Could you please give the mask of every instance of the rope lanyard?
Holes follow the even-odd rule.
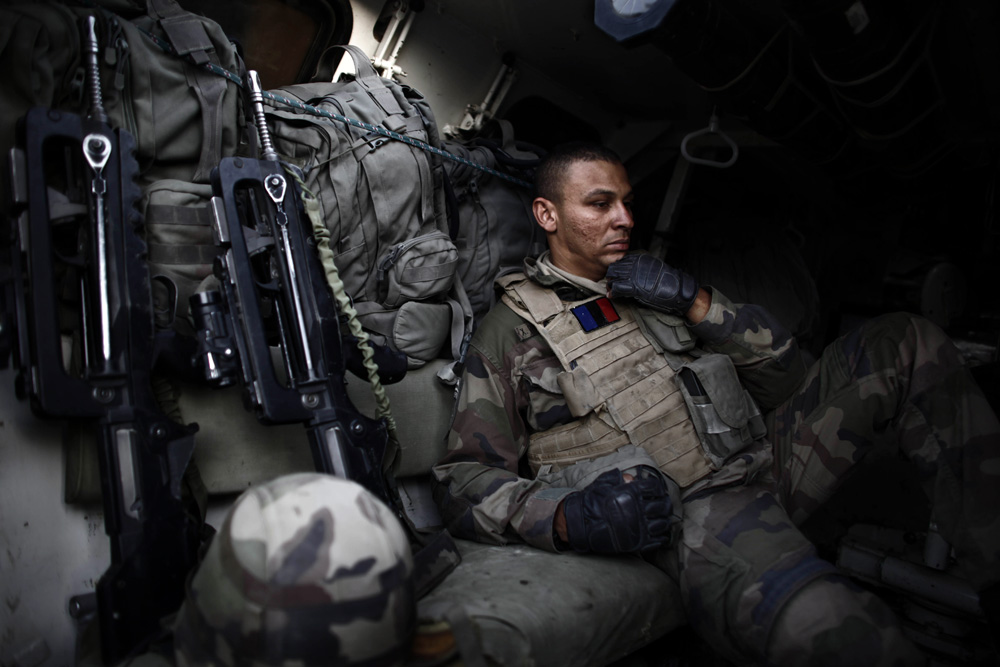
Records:
[[[309,218],[316,242],[316,247],[330,289],[342,313],[346,316],[351,333],[357,338],[357,345],[362,354],[363,364],[376,401],[377,415],[385,419],[388,432],[394,443],[399,444],[395,421],[391,414],[390,402],[378,375],[378,369],[373,357],[374,353],[370,344],[367,332],[363,330],[340,276],[334,260],[334,254],[330,247],[330,233],[320,216],[318,199],[308,188],[296,171],[285,165],[285,170],[296,182],[300,188],[303,207]],[[391,462],[394,457],[387,457],[387,464]]]
[[[387,138],[402,142],[414,147],[439,156],[484,172],[522,187],[533,188],[531,183],[457,155],[417,139],[400,134],[382,127],[286,98],[280,95],[262,90],[262,97],[276,104],[300,110],[313,115],[359,128]],[[180,56],[171,44],[145,30],[139,29],[165,52],[186,60],[192,64],[231,81],[242,89],[244,85],[240,77],[220,66],[210,62],[198,64],[189,57]]]

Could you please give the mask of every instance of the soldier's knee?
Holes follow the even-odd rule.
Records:
[[[924,317],[911,313],[899,311],[877,316],[862,325],[863,335],[866,341],[874,341],[887,338],[898,343],[912,336],[934,340],[947,338],[943,331],[935,324]]]
[[[919,337],[931,340],[949,340],[947,335],[941,327],[929,319],[920,315],[906,312],[895,312],[882,316],[889,322],[891,327],[904,330],[912,329],[917,332]]]
[[[815,665],[917,665],[926,663],[924,657],[904,635],[893,612],[878,598],[841,575],[828,575],[813,581],[793,596],[776,619],[768,641],[766,663],[773,665],[807,664]]]
[[[924,317],[908,312],[895,312],[876,317],[863,324],[854,337],[849,335],[846,339],[848,346],[858,345],[863,347],[872,367],[904,367],[913,368],[929,361],[946,367],[953,367],[961,364],[960,355],[948,335],[936,324]]]

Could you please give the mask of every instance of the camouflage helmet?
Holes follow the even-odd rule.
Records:
[[[416,612],[411,551],[402,527],[390,508],[356,482],[317,473],[288,475],[247,490],[236,500],[190,583],[173,631],[177,665],[390,665],[403,663],[415,624]]]

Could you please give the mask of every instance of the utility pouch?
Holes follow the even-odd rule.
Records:
[[[705,454],[715,469],[720,469],[729,458],[766,434],[766,427],[759,410],[752,398],[740,383],[734,366],[728,356],[721,354],[707,354],[683,365],[675,377],[687,405]]]
[[[695,347],[697,341],[692,333],[688,330],[683,317],[666,313],[643,307],[635,307],[634,311],[638,325],[647,338],[658,352],[672,354],[681,354],[689,351]]]
[[[356,305],[359,319],[376,344],[387,345],[392,349],[406,354],[408,368],[413,369],[439,357],[449,341],[461,341],[460,333],[466,327],[466,319],[461,305],[454,298],[447,298],[442,302],[408,301],[398,308],[383,307],[373,302],[361,302]],[[458,351],[450,350],[455,359]]]
[[[458,263],[457,248],[446,233],[435,231],[402,242],[394,246],[378,261],[378,273],[379,299],[384,307],[397,308],[408,302],[446,295],[454,284]]]

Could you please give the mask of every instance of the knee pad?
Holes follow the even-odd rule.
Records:
[[[876,596],[841,574],[828,574],[811,581],[788,600],[775,620],[767,645],[766,664],[861,665],[920,664],[923,659],[919,651],[904,635],[894,612]]]

